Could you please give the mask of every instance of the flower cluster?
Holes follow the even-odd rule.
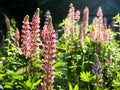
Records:
[[[31,48],[32,46],[31,50],[33,58],[37,59],[36,60],[36,62],[39,58],[39,50],[40,36],[40,31],[39,27],[40,29],[39,23],[40,25],[40,20],[39,16],[40,10],[38,7],[32,18],[32,22],[30,23],[31,25]]]
[[[22,46],[21,44],[23,54],[27,57],[30,57],[31,55],[31,43],[30,30],[29,21],[29,17],[30,16],[26,15],[23,21],[22,30],[21,38]]]
[[[102,75],[102,67],[100,61],[94,61],[93,65],[92,66],[92,74],[95,75],[102,77],[103,73]]]
[[[69,12],[65,20],[66,21],[64,25],[64,31],[65,35],[69,36],[70,35],[72,39],[73,37],[75,27],[75,23],[77,23],[79,21],[80,17],[80,11],[79,10],[75,11],[75,9],[72,3],[70,5]]]
[[[102,65],[98,58],[97,54],[95,57],[95,59],[92,66],[92,73],[94,76],[95,74],[98,80],[94,83],[96,84],[93,85],[101,86],[102,84],[101,79],[102,81],[103,74],[102,73],[103,69],[102,71]]]
[[[43,40],[43,44],[44,56],[43,54],[44,59],[41,61],[43,61],[42,64],[43,76],[42,74],[43,82],[41,83],[42,87],[42,90],[53,90],[54,75],[54,66],[53,66],[55,62],[56,52],[56,39],[55,30],[53,28],[52,23],[52,19],[50,15],[50,13],[51,12],[47,11],[47,15],[46,15],[48,19],[47,19],[48,21],[46,25],[45,23],[42,33]]]
[[[20,34],[18,29],[16,29],[15,35],[14,39],[15,37],[14,43],[15,47],[19,47]]]
[[[81,28],[79,32],[78,43],[82,46],[84,46],[84,41],[85,31],[88,25],[89,15],[89,9],[86,7],[83,12],[83,16],[82,21]]]
[[[6,29],[7,33],[9,31],[11,26],[9,18],[5,15],[5,19]]]
[[[39,15],[40,11],[38,7],[34,15],[33,16],[31,24],[29,21],[29,17],[30,16],[26,15],[23,22],[22,31],[22,35],[21,36],[22,40],[21,38],[22,46],[21,44],[22,48],[22,51],[24,55],[28,57],[32,57],[33,60],[34,58],[37,62],[39,58],[39,49],[40,35],[40,28],[39,30],[40,26],[39,27],[40,20]]]
[[[83,10],[83,15],[81,28],[83,31],[83,32],[85,36],[85,31],[88,25],[89,15],[89,11],[88,7],[85,7],[84,12]]]
[[[108,65],[112,65],[112,60],[113,59],[109,58],[107,60],[106,58],[105,64]]]
[[[105,29],[103,21],[103,15],[101,7],[99,7],[97,14],[98,17],[96,17],[93,19],[93,23],[95,27],[95,30],[91,30],[90,33],[90,40],[93,41],[99,42],[103,43],[108,44],[109,38],[109,34]]]

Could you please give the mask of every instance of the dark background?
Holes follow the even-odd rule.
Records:
[[[41,16],[41,28],[44,24],[44,15],[47,10],[50,10],[51,14],[53,18],[53,23],[56,29],[57,24],[58,25],[66,17],[68,12],[70,2],[71,3],[73,3],[76,9],[78,9],[82,12],[85,6],[89,6],[88,7],[90,10],[90,19],[92,19],[96,14],[98,7],[101,6],[103,10],[104,16],[108,18],[109,24],[112,20],[112,17],[116,15],[119,11],[120,13],[120,0],[0,0],[0,30],[5,30],[4,15],[7,15],[10,19],[13,18],[17,21],[17,27],[21,30],[22,21],[25,15],[28,14],[32,19],[32,16],[38,7],[41,9],[40,18]],[[81,12],[81,17],[82,15],[82,13]]]

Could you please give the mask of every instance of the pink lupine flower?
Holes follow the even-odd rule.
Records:
[[[11,26],[9,18],[5,15],[5,19],[6,29],[7,33],[10,29],[10,25]]]
[[[76,24],[75,23],[75,9],[72,3],[70,5],[68,17],[70,21],[71,20],[72,25]]]
[[[90,37],[91,41],[94,41],[96,37],[96,42],[108,44],[109,40],[109,35],[107,31],[105,29],[103,21],[103,15],[101,7],[99,7],[97,14],[98,17],[96,17],[93,19],[93,23],[95,27],[95,31],[90,31]],[[95,36],[93,36],[94,33]]]
[[[88,25],[89,15],[89,11],[88,7],[85,7],[84,12],[83,10],[83,15],[81,28],[83,31],[83,32],[85,36],[85,31]]]
[[[76,28],[75,26],[78,21],[79,21],[80,17],[80,11],[79,10],[75,11],[75,8],[71,2],[70,4],[68,14],[65,20],[64,27],[64,34],[69,37],[70,37],[71,40],[73,40],[74,33],[77,33]]]
[[[27,57],[30,57],[31,53],[31,49],[30,51],[31,47],[30,36],[30,30],[29,21],[29,17],[30,16],[26,15],[23,21],[22,30],[21,38],[22,46],[21,44],[23,54]]]
[[[82,46],[83,48],[84,44],[84,34],[82,29],[79,33],[79,35],[78,44]]]
[[[89,35],[90,37],[91,42],[92,41],[96,41],[97,37],[97,32],[92,30],[91,30]]]
[[[68,19],[70,22],[70,26],[69,24],[70,28],[69,31],[70,29],[70,35],[71,39],[73,39],[74,31],[75,19],[75,9],[72,3],[71,2],[68,15]]]
[[[112,64],[112,60],[113,59],[109,58],[107,60],[106,58],[105,64],[110,65]]]
[[[40,29],[39,23],[40,25],[40,17],[39,19],[40,10],[38,7],[32,18],[32,22],[30,23],[31,25],[31,45],[32,49],[31,50],[33,58],[37,59],[35,60],[38,61],[39,57],[39,50],[40,36],[40,31],[39,27]]]
[[[80,11],[78,9],[75,13],[75,18],[76,22],[80,20]]]
[[[42,89],[43,90],[53,90],[54,75],[54,66],[53,66],[55,62],[56,52],[56,37],[55,30],[53,28],[52,23],[52,19],[50,15],[50,13],[49,15],[47,14],[48,16],[47,15],[48,20],[47,18],[48,21],[44,26],[42,33],[43,41],[43,45],[44,55],[43,53],[44,59],[41,61],[43,61],[42,64],[43,76],[42,74],[43,82],[41,83]],[[51,12],[47,11],[47,13],[49,13]]]
[[[108,44],[109,42],[109,34],[105,29],[103,32],[103,43]]]
[[[99,30],[103,31],[105,29],[104,26],[103,19],[103,15],[101,7],[99,7],[98,10],[97,14],[99,22]]]
[[[94,25],[96,30],[99,30],[99,21],[98,17],[94,17],[93,22]]]
[[[18,28],[15,33],[14,39],[15,37],[14,43],[15,47],[19,47],[20,34]]]
[[[78,43],[81,44],[83,47],[84,43],[85,31],[88,25],[89,13],[89,9],[87,7],[84,9],[82,22],[80,32],[79,30]]]
[[[71,38],[69,39],[72,39],[74,34],[75,28],[75,23],[78,22],[78,21],[80,18],[79,14],[80,16],[80,12],[78,9],[75,13],[75,9],[72,3],[71,3],[69,7],[68,15],[67,16],[65,20],[64,29],[64,33],[66,36],[70,36]]]
[[[103,18],[102,8],[100,6],[98,9],[97,16]]]

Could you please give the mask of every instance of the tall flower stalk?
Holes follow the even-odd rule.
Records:
[[[87,29],[89,17],[89,10],[86,6],[83,12],[83,15],[81,27],[79,33],[78,40],[78,44],[80,44],[83,48],[84,44],[85,30]]]
[[[69,39],[73,39],[73,36],[75,32],[75,24],[79,21],[80,17],[80,11],[78,10],[75,11],[75,8],[72,3],[71,3],[69,7],[68,15],[67,16],[65,20],[64,29],[64,33],[66,36],[70,36],[71,38]]]
[[[101,62],[100,62],[97,54],[95,54],[95,59],[92,66],[92,74],[95,75],[96,75],[96,80],[94,84],[96,86],[102,86],[102,76],[103,78],[102,70],[102,66]]]
[[[55,62],[56,52],[56,38],[55,31],[52,24],[52,18],[49,11],[47,11],[46,16],[48,21],[45,23],[42,33],[43,41],[43,47],[44,53],[43,55],[44,59],[42,60],[42,64],[43,76],[42,74],[43,81],[41,85],[42,85],[42,89],[40,90],[53,90],[54,75],[54,66],[53,66]]]
[[[40,28],[39,30],[40,26],[39,23],[40,25],[40,20],[39,13],[40,15],[40,10],[38,7],[32,18],[32,22],[30,23],[31,25],[31,48],[32,46],[31,50],[32,54],[32,58],[36,60],[34,61],[38,61],[39,59],[39,47],[40,43],[39,45],[40,41]]]
[[[18,29],[17,28],[15,34],[14,39],[15,37],[14,43],[15,47],[19,47],[20,34]]]
[[[22,53],[27,57],[30,57],[31,55],[31,44],[30,31],[29,21],[29,17],[30,16],[26,15],[23,21],[22,29],[21,40],[22,44],[21,45],[22,49]]]
[[[6,29],[7,33],[9,31],[11,26],[9,18],[5,15],[4,14],[5,18]]]
[[[108,44],[109,40],[109,35],[104,26],[103,19],[103,15],[101,7],[99,7],[97,14],[97,18],[96,16],[93,20],[93,23],[95,27],[95,30],[91,30],[90,33],[90,40],[94,42],[103,43]]]

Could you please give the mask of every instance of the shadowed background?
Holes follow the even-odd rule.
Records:
[[[57,0],[0,0],[0,30],[4,30],[2,31],[5,32],[5,26],[4,19],[4,15],[6,15],[10,18],[14,18],[17,22],[17,26],[20,30],[21,28],[22,20],[26,14],[30,15],[30,19],[38,7],[41,9],[41,26],[45,25],[44,24],[44,15],[47,10],[50,10],[51,13],[53,18],[53,22],[54,26],[57,26],[62,20],[63,19],[67,16],[67,13],[69,8],[69,4],[72,3],[75,7],[75,8],[80,10],[82,12],[84,8],[85,8],[87,5],[90,10],[90,22],[95,15],[96,17],[96,13],[97,11],[99,6],[101,6],[104,14],[104,18],[105,16],[106,18],[107,16],[109,24],[112,20],[112,17],[116,15],[116,14],[120,12],[120,0],[59,0],[61,1]],[[81,17],[82,15],[82,13],[81,12]]]

